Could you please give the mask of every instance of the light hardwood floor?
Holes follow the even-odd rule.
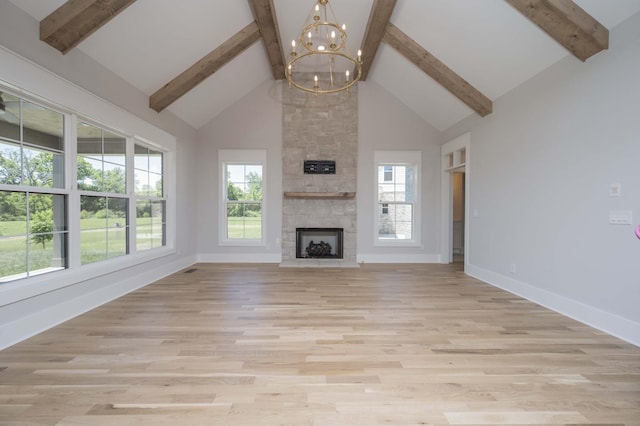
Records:
[[[315,425],[412,425],[583,424],[640,425],[640,348],[634,346],[464,275],[456,265],[367,265],[352,269],[280,268],[276,265],[233,265],[198,264],[0,352],[0,425]]]

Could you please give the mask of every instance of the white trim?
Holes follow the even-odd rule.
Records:
[[[538,304],[544,307],[626,341],[640,347],[640,323],[632,321],[614,314],[610,313],[563,296],[488,270],[471,264],[466,269],[467,274],[494,286]]]
[[[76,270],[68,269],[61,270],[24,279],[0,284],[0,307],[56,290],[71,286],[121,270],[125,269],[166,256],[176,254],[176,249],[163,247],[131,255],[127,255],[84,265]]]
[[[421,207],[422,151],[410,150],[376,150],[374,153],[374,174],[373,178],[374,192],[374,205],[373,236],[373,245],[377,247],[422,247],[421,238]],[[415,200],[412,204],[413,209],[412,216],[412,232],[413,234],[411,239],[382,239],[378,237],[379,221],[379,216],[377,212],[378,205],[379,183],[385,183],[385,181],[379,182],[378,179],[380,165],[413,165],[416,171],[415,182]]]
[[[446,264],[451,263],[453,225],[451,220],[452,214],[451,183],[451,179],[450,172],[456,170],[464,170],[465,174],[465,206],[464,241],[464,263],[465,271],[469,261],[470,234],[469,230],[470,214],[470,190],[471,186],[470,147],[470,133],[466,133],[440,146],[441,148],[441,186],[440,251],[441,262]],[[451,167],[446,163],[447,156],[463,149],[464,149],[466,158],[464,164],[458,165]]]
[[[281,254],[274,254],[268,253],[264,254],[254,253],[247,254],[239,253],[206,253],[197,255],[197,262],[202,263],[279,263],[283,260]]]
[[[218,163],[220,179],[220,186],[218,200],[219,209],[218,234],[219,246],[246,246],[265,247],[267,244],[267,189],[267,149],[218,149]],[[262,165],[262,193],[261,210],[262,214],[261,221],[261,239],[235,239],[231,240],[226,238],[227,216],[227,210],[226,197],[227,187],[226,164]]]
[[[116,282],[110,285],[105,282],[105,286],[97,290],[35,312],[30,315],[8,323],[0,324],[0,350],[26,339],[113,300],[181,270],[195,263],[193,257],[177,259],[170,263],[150,268],[146,271]]]
[[[77,191],[77,143],[69,143],[65,145],[65,171],[70,174],[65,176],[65,185],[69,192],[67,206],[68,210],[67,213],[68,239],[67,243],[68,269],[73,271],[82,266],[81,263],[81,252],[80,248],[81,240],[81,231],[80,226],[70,227],[70,223],[80,223],[81,197],[80,191]],[[74,114],[65,115],[65,142],[69,141],[77,141],[77,136],[78,116]],[[70,247],[78,247],[78,250],[71,250]]]
[[[176,208],[175,197],[171,198],[167,196],[170,194],[175,194],[175,171],[174,167],[175,159],[175,153],[166,151],[162,147],[158,148],[157,145],[140,138],[127,138],[127,152],[131,154],[127,157],[127,164],[131,163],[131,167],[127,167],[127,176],[128,194],[130,202],[129,210],[130,218],[129,224],[130,230],[130,242],[129,247],[130,253],[141,253],[157,248],[138,250],[137,245],[137,201],[159,202],[164,201],[164,207],[165,224],[164,233],[165,246],[171,248],[175,247],[175,228],[177,219],[175,215]],[[162,166],[161,175],[163,192],[161,196],[153,195],[137,195],[135,185],[135,145],[148,149],[152,149],[162,154]],[[149,173],[150,169],[145,171]]]
[[[426,263],[441,263],[441,259],[439,254],[388,254],[390,253],[382,254],[369,254],[366,253],[357,255],[357,263],[415,263],[419,264]]]

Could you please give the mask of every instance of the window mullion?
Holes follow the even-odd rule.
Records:
[[[78,117],[74,114],[67,114],[65,117],[64,141],[65,147],[65,188],[69,191],[67,216],[68,218],[68,250],[69,268],[74,269],[81,266],[80,229],[76,224],[80,224],[80,193],[77,187],[77,125]]]
[[[134,138],[128,137],[126,141],[126,195],[129,201],[128,203],[129,221],[128,245],[130,254],[134,254],[137,252],[136,241],[136,224],[137,220],[136,209],[138,199],[135,193],[135,162],[134,155],[135,149],[135,143]]]

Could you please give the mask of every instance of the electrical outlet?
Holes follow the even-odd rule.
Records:
[[[618,211],[610,210],[609,213],[609,224],[616,225],[632,225],[632,211],[628,210],[616,210]]]

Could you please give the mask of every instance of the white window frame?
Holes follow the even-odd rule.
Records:
[[[267,211],[266,207],[267,191],[267,151],[264,149],[220,149],[218,152],[218,162],[220,182],[219,189],[219,198],[218,227],[219,245],[224,246],[266,246],[266,237]],[[261,239],[231,239],[227,238],[227,177],[226,173],[227,165],[238,165],[236,164],[249,165],[258,165],[262,166],[262,193],[261,210],[262,214],[261,221]]]
[[[90,265],[128,256],[132,254],[131,247],[131,237],[136,234],[131,231],[131,205],[129,172],[128,171],[132,166],[131,150],[129,140],[127,136],[104,125],[85,118],[81,116],[73,115],[72,120],[74,127],[73,137],[69,140],[69,144],[73,146],[74,156],[70,159],[72,168],[68,170],[72,174],[68,177],[71,187],[75,190],[73,195],[77,194],[78,203],[74,205],[74,209],[78,209],[78,213],[74,211],[74,218],[80,221],[80,201],[83,196],[102,197],[126,199],[128,202],[129,215],[127,229],[128,227],[127,249],[127,253],[114,257],[110,257],[92,262],[88,262],[82,263],[82,244],[81,246],[82,233],[78,231],[78,245],[76,250],[72,253],[73,260],[72,264],[76,267]],[[94,190],[82,190],[78,188],[77,179],[77,167],[78,163],[77,159],[79,155],[85,155],[77,153],[77,139],[78,135],[77,126],[81,123],[85,123],[106,132],[120,136],[125,139],[125,153],[126,163],[125,167],[126,181],[126,187],[124,193],[110,193],[103,190],[98,191]],[[107,242],[107,251],[108,249],[108,240]]]
[[[422,152],[413,150],[401,151],[396,150],[390,151],[384,150],[374,151],[374,174],[373,178],[374,186],[374,225],[373,232],[374,246],[399,247],[417,247],[421,245],[421,187],[422,165]],[[387,165],[412,165],[415,169],[415,188],[414,201],[412,205],[412,239],[394,239],[380,238],[378,234],[380,221],[379,208],[380,200],[378,199],[379,191],[379,185],[389,181],[384,181],[384,173],[380,179],[379,167]]]
[[[2,89],[24,99],[47,107],[65,114],[65,188],[59,192],[68,194],[67,209],[68,219],[68,268],[58,271],[0,284],[0,307],[65,287],[77,284],[176,253],[175,240],[175,160],[176,140],[174,136],[48,71],[38,67],[9,51],[0,49],[0,85]],[[74,180],[76,175],[76,146],[75,142],[77,113],[82,115],[82,120],[87,121],[143,141],[147,144],[165,153],[166,166],[164,172],[167,212],[166,246],[156,249],[84,265],[79,265],[79,209],[80,195]]]
[[[62,151],[58,152],[63,158],[62,178],[64,182],[63,186],[41,187],[28,185],[22,180],[19,185],[0,183],[0,191],[23,193],[28,201],[29,196],[37,194],[56,196],[63,196],[65,201],[63,210],[65,229],[61,231],[54,231],[50,233],[61,235],[65,238],[64,251],[64,266],[59,266],[40,269],[30,269],[29,264],[31,263],[30,240],[33,235],[30,231],[31,218],[29,212],[29,201],[26,205],[25,237],[28,244],[25,250],[26,272],[13,275],[0,277],[0,286],[8,286],[13,283],[33,280],[37,277],[67,270],[70,266],[70,219],[69,215],[70,205],[70,199],[69,182],[67,178],[69,144],[67,134],[69,127],[69,116],[59,106],[16,90],[6,85],[1,85],[0,90],[3,94],[14,96],[20,99],[22,103],[30,103],[47,109],[63,116],[63,144]],[[24,138],[24,124],[22,114],[19,121],[20,133],[17,139],[1,139],[6,142],[13,143],[19,142],[20,150],[34,146]],[[24,178],[24,171],[21,165],[21,173]]]
[[[141,253],[160,249],[164,247],[168,244],[169,212],[168,213],[166,168],[167,152],[149,143],[138,138],[128,141],[128,160],[133,165],[127,169],[128,177],[128,190],[131,195],[130,200],[130,222],[134,224],[130,228],[130,253]],[[138,194],[135,187],[135,147],[136,145],[162,153],[162,168],[161,172],[162,186],[162,195],[146,195]],[[164,202],[163,244],[149,248],[138,248],[138,228],[137,205],[138,201],[160,202]]]

